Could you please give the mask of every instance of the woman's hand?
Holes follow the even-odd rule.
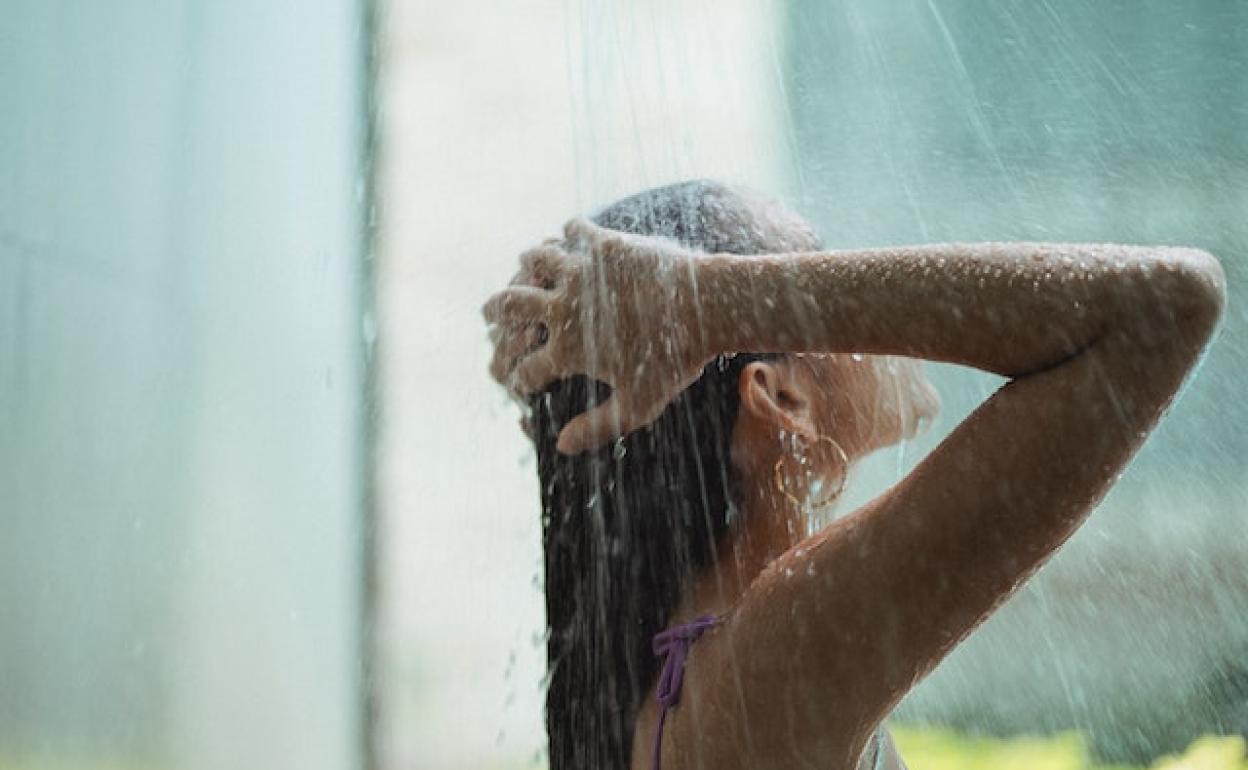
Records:
[[[522,270],[509,287],[489,298],[483,309],[496,349],[490,373],[519,397],[528,397],[557,380],[582,374],[613,387],[610,399],[571,420],[559,434],[558,450],[568,455],[596,447],[610,439],[650,424],[681,391],[697,379],[705,365],[720,351],[710,349],[701,330],[692,263],[699,256],[666,240],[625,234],[601,228],[582,218],[567,223],[563,241],[552,239],[521,255]]]

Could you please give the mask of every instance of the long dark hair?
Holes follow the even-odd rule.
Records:
[[[582,377],[559,382],[532,401],[543,513],[549,680],[546,713],[551,770],[623,770],[629,766],[634,723],[641,701],[657,676],[659,663],[650,649],[652,635],[663,629],[693,576],[715,560],[717,545],[729,527],[735,488],[729,448],[738,408],[737,384],[742,367],[758,355],[721,356],[652,424],[600,449],[569,458],[554,448],[558,432],[571,418],[607,398],[609,387]],[[759,195],[699,180],[650,190],[614,203],[592,218],[603,227],[636,234],[664,236],[701,251],[744,255],[817,249],[818,243],[809,226],[797,216]]]

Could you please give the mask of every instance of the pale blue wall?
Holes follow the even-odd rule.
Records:
[[[12,755],[179,767],[341,768],[359,765],[360,736],[362,264],[363,13],[357,0],[279,2],[136,0],[102,3],[8,0],[0,13],[0,497],[0,767]]]

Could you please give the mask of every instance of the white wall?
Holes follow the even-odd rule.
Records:
[[[40,766],[155,766],[175,768],[344,768],[360,764],[361,338],[361,11],[352,0],[279,3],[130,0],[104,4],[17,0],[5,4],[0,32],[0,478],[0,766],[15,758]]]

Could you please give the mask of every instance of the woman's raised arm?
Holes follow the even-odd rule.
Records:
[[[696,746],[691,731],[719,724],[735,725],[696,747],[704,766],[748,766],[782,757],[791,763],[842,751],[847,768],[875,726],[903,696],[1074,532],[1141,444],[1206,346],[1224,305],[1224,280],[1218,261],[1203,252],[1185,249],[1049,244],[970,244],[739,259],[712,257],[699,264],[696,276],[711,342],[728,350],[812,350],[906,355],[970,365],[1011,378],[902,481],[871,503],[803,543],[770,565],[746,594],[724,631],[690,660],[688,704],[714,719],[683,719],[669,738],[677,755]]]
[[[746,259],[729,255],[711,255],[693,262],[710,347],[725,350],[857,352],[900,355],[963,364],[1013,378],[1049,369],[1113,334],[1127,335],[1144,348],[1191,347],[1193,332],[1199,349],[1220,311],[1224,296],[1223,275],[1217,260],[1203,251],[1179,248],[1047,243],[978,243],[935,245],[808,254],[769,255]]]

